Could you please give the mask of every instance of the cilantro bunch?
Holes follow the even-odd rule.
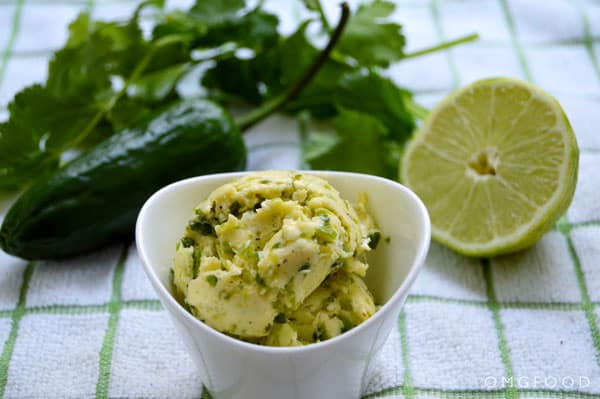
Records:
[[[292,35],[284,36],[278,31],[279,17],[265,10],[260,1],[253,6],[243,0],[200,0],[188,10],[165,11],[163,0],[149,0],[140,4],[131,17],[124,21],[93,21],[85,12],[69,25],[69,37],[64,47],[53,54],[49,64],[47,82],[22,89],[8,106],[9,119],[0,124],[0,190],[19,189],[59,167],[71,150],[84,150],[122,129],[140,125],[158,110],[186,96],[206,97],[229,107],[241,102],[257,106],[274,100],[295,82],[319,52],[312,39],[327,35],[331,28],[318,0],[305,0],[306,16]],[[392,63],[473,40],[475,34],[410,54],[404,53],[405,39],[400,25],[386,20],[395,10],[393,2],[374,0],[358,7],[353,14],[333,54],[310,85],[285,108],[286,112],[299,118],[303,134],[303,158],[307,166],[318,169],[348,170],[396,178],[402,147],[426,111],[414,103],[410,92],[397,86],[380,72]],[[147,33],[141,29],[142,21],[151,25]],[[313,119],[319,120],[318,129],[309,128]],[[251,123],[251,118],[241,118],[240,124]],[[316,31],[316,37],[309,37],[309,31]]]

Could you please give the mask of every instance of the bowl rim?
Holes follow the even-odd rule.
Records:
[[[298,170],[298,172],[315,175],[331,175],[354,178],[358,177],[371,179],[393,186],[407,196],[415,203],[419,214],[418,218],[424,226],[415,257],[405,278],[389,299],[369,318],[357,326],[335,337],[323,341],[302,346],[279,347],[262,345],[247,342],[230,336],[217,330],[202,322],[187,311],[174,297],[170,291],[159,279],[146,254],[142,237],[144,224],[149,207],[156,199],[175,188],[209,180],[233,179],[261,171],[247,171],[210,174],[183,179],[165,186],[153,193],[145,202],[137,217],[135,232],[136,246],[144,270],[158,296],[163,303],[167,302],[170,306],[165,306],[167,312],[175,312],[174,316],[186,318],[191,324],[217,339],[227,342],[241,350],[278,354],[304,353],[322,349],[339,344],[358,334],[389,312],[392,304],[401,298],[413,283],[424,264],[429,249],[431,238],[431,224],[429,215],[425,206],[418,196],[407,187],[395,181],[377,176],[359,173],[321,170]]]

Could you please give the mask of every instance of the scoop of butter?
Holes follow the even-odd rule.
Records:
[[[380,235],[366,209],[367,195],[361,195],[354,207],[323,179],[313,175],[282,171],[255,172],[218,188],[196,207],[195,216],[188,225],[184,237],[178,242],[173,267],[173,284],[177,295],[194,316],[221,332],[255,343],[277,346],[301,345],[331,338],[361,323],[376,311],[372,296],[362,280],[368,268],[365,254],[377,244]]]

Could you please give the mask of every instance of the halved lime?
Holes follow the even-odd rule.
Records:
[[[471,256],[493,256],[511,252],[531,246],[547,231],[566,210],[572,199],[576,183],[578,167],[578,146],[570,124],[559,103],[552,97],[534,85],[510,78],[496,78],[478,81],[450,95],[433,110],[407,146],[401,165],[401,180],[418,194],[429,210],[432,222],[432,232],[435,239],[460,253]]]

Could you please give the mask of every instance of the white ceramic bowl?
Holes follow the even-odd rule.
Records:
[[[425,206],[413,192],[396,182],[368,175],[337,172],[310,172],[325,178],[348,200],[355,201],[359,192],[368,192],[369,208],[385,237],[390,237],[389,245],[383,240],[369,258],[369,268],[366,281],[378,304],[384,305],[371,318],[355,328],[335,338],[316,344],[299,347],[268,347],[247,343],[230,337],[215,330],[193,317],[170,295],[169,272],[178,239],[183,235],[186,224],[193,215],[193,208],[219,186],[238,178],[249,172],[199,176],[177,182],[157,191],[144,205],[138,217],[136,229],[137,248],[148,277],[200,371],[202,381],[215,399],[271,399],[358,398],[366,383],[365,376],[374,357],[383,345],[396,321],[409,290],[426,256],[430,241],[430,221]]]

